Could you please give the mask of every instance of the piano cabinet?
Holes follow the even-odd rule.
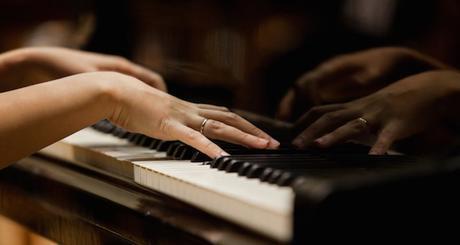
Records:
[[[276,244],[276,242],[194,208],[181,202],[154,191],[142,187],[129,180],[99,170],[84,168],[61,161],[40,156],[34,155],[0,171],[0,214],[5,216],[41,235],[62,244]]]

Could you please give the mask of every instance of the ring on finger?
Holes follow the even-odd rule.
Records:
[[[359,117],[357,120],[361,123],[367,127],[369,126],[369,124],[368,120],[364,119],[363,117]]]
[[[208,118],[205,118],[202,122],[200,126],[200,131],[199,132],[204,135],[204,130],[205,126],[208,121]]]

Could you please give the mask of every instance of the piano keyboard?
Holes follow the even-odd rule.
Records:
[[[390,173],[412,164],[415,160],[402,156],[366,156],[367,149],[356,146],[344,146],[330,150],[327,155],[318,150],[307,150],[303,151],[284,148],[277,150],[253,150],[221,142],[217,143],[233,156],[212,160],[188,146],[176,141],[161,141],[138,134],[130,133],[105,121],[101,121],[92,128],[86,128],[40,151],[43,154],[76,163],[91,165],[133,180],[139,184],[163,193],[195,206],[210,213],[221,217],[281,242],[287,242],[292,239],[293,233],[294,192],[291,187],[294,183],[309,180],[332,180],[357,176],[374,175],[383,171]],[[360,154],[350,154],[351,151]]]

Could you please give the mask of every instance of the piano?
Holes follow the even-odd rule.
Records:
[[[251,150],[219,142],[233,156],[212,160],[179,142],[165,142],[129,132],[103,121],[44,149],[0,172],[0,213],[61,244],[305,244],[315,241],[325,242],[339,238],[343,241],[363,240],[370,234],[375,239],[393,238],[397,235],[420,237],[432,234],[437,227],[449,231],[444,224],[455,223],[458,219],[459,160],[433,160],[401,155],[367,156],[367,147],[349,143],[326,151],[315,150],[297,151],[286,144],[278,151]],[[212,1],[208,0],[172,1],[112,1],[108,12],[106,1],[93,1],[97,26],[91,39],[83,49],[126,56],[164,75],[172,94],[188,100],[236,107],[273,115],[278,101],[289,85],[303,73],[331,56],[371,47],[416,40],[421,45],[419,32],[427,32],[428,11],[434,10],[422,0],[414,3],[392,24],[394,28],[404,27],[400,37],[374,36],[354,30],[343,18],[347,1]],[[402,17],[409,19],[412,24],[408,26]],[[273,135],[279,140],[287,135]],[[413,12],[412,5],[417,5],[418,11]]]
[[[12,181],[17,184],[25,179],[18,180],[19,172],[30,172],[26,180],[41,175],[80,190],[71,204],[67,199],[62,205],[69,205],[79,216],[85,205],[93,205],[80,192],[97,198],[97,205],[85,222],[94,223],[106,233],[115,233],[123,242],[144,244],[161,242],[186,243],[237,244],[303,244],[309,241],[333,239],[334,235],[368,232],[376,235],[401,233],[410,234],[408,227],[430,227],[429,218],[440,220],[456,218],[455,206],[457,202],[455,193],[459,171],[457,162],[435,163],[404,155],[367,156],[367,147],[349,143],[326,151],[317,149],[297,150],[284,145],[278,150],[253,150],[222,142],[216,142],[232,155],[212,160],[190,147],[177,141],[162,141],[139,134],[128,132],[104,120],[88,128],[84,129],[42,150],[37,154],[20,162],[8,172],[2,171],[2,182]],[[141,221],[135,221],[137,231],[123,230],[134,220],[123,220],[125,214],[112,213],[120,206],[142,213]],[[147,237],[145,233],[151,225],[146,220],[164,223],[183,233],[172,235],[155,228]],[[159,196],[167,201],[165,205],[174,207],[152,209]],[[53,191],[44,194],[47,198],[62,199],[57,186]],[[106,234],[102,235],[98,233],[97,237],[105,242],[121,242]],[[46,188],[33,182],[25,191]],[[64,243],[68,239],[62,234],[51,238]],[[3,204],[2,210],[14,209],[8,202]],[[99,243],[101,240],[90,240],[84,243]],[[68,215],[63,215],[61,222],[69,219]],[[193,239],[180,240],[190,235]],[[114,227],[106,228],[108,221]],[[42,195],[37,190],[33,196]],[[2,187],[2,193],[10,192]]]

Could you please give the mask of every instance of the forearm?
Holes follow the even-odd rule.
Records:
[[[0,54],[0,92],[11,90],[18,88],[24,87],[31,84],[31,78],[30,73],[32,73],[33,67],[31,60],[31,57],[33,57],[34,49],[27,48],[20,49],[14,50]]]
[[[0,94],[0,134],[0,168],[12,162],[28,155],[80,129],[92,124],[101,119],[109,117],[113,103],[110,92],[110,85],[104,81],[94,81],[91,76],[77,75],[8,92]]]

